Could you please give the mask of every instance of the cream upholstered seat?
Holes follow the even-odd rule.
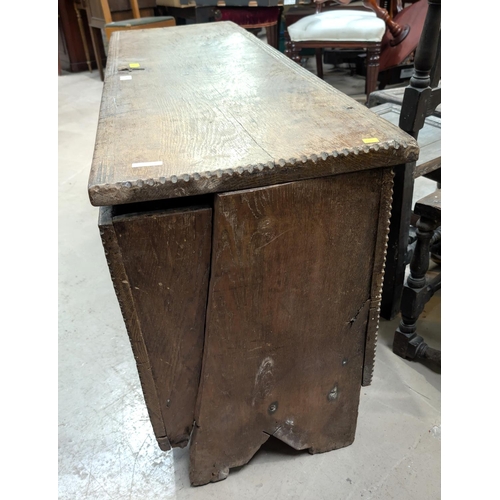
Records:
[[[385,22],[377,17],[374,12],[357,10],[338,9],[338,10],[327,11],[314,14],[303,18],[293,24],[288,28],[288,32],[292,41],[347,41],[381,42],[386,29]]]
[[[323,79],[322,54],[322,48],[355,49],[365,49],[367,54],[366,61],[367,66],[365,91],[368,99],[369,94],[377,88],[378,72],[381,43],[386,31],[387,26],[383,19],[379,18],[374,11],[342,8],[320,12],[304,17],[288,26],[286,34],[287,46],[285,53],[295,61],[300,63],[300,49],[305,48],[316,48],[317,73],[319,77]]]

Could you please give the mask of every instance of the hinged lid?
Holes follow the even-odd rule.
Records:
[[[92,205],[101,206],[234,190],[404,163],[418,159],[418,146],[414,139],[352,99],[321,80],[282,54],[230,21],[176,27],[117,32],[111,37],[93,161],[89,181],[89,194]]]

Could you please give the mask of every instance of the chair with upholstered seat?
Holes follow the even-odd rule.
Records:
[[[366,49],[366,96],[376,89],[379,69],[379,62],[382,41],[387,30],[391,32],[393,45],[399,44],[407,36],[409,29],[408,25],[403,27],[394,22],[386,10],[379,7],[376,0],[363,0],[364,9],[358,9],[342,7],[333,10],[321,11],[322,5],[331,0],[315,0],[317,5],[315,14],[307,16],[288,26],[285,34],[286,40],[286,54],[296,62],[300,62],[300,49],[312,48],[316,50],[317,73],[319,77],[323,79],[322,58],[322,49],[327,48],[354,49]],[[333,0],[337,3],[345,5],[349,4],[351,0]]]
[[[216,21],[231,21],[240,26],[248,30],[259,30],[263,27],[266,31],[267,43],[278,50],[278,30],[280,14],[280,7],[221,7],[214,11]]]

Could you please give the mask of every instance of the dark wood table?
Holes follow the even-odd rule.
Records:
[[[393,168],[417,159],[419,149],[414,139],[234,24],[225,22],[116,33],[111,40],[93,162],[88,186],[91,204],[101,207],[99,225],[110,272],[129,335],[153,429],[161,449],[190,444],[191,481],[194,486],[226,478],[230,468],[245,465],[271,435],[296,448],[320,453],[350,445],[354,441],[361,385],[371,383],[391,202]],[[143,69],[127,71],[131,64]]]

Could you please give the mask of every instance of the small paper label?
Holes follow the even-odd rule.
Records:
[[[379,139],[377,138],[366,138],[361,140],[366,144],[378,143],[379,141]]]
[[[140,64],[138,63],[130,63],[129,66],[131,68],[139,68],[140,66]]]
[[[130,75],[122,75],[124,76],[120,76],[120,80],[131,80],[132,78],[132,76]]]
[[[163,165],[163,161],[154,161],[150,162],[142,162],[132,163],[132,167],[136,168],[137,167],[144,167],[159,166]]]
[[[296,1],[297,0],[284,0],[284,5],[295,5]]]

